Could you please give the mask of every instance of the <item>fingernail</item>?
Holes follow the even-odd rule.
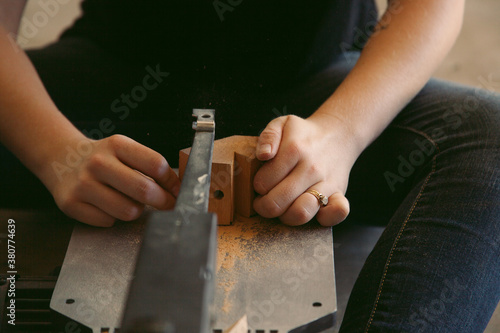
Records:
[[[260,146],[259,153],[262,154],[270,154],[271,152],[271,145],[269,144],[264,144]]]

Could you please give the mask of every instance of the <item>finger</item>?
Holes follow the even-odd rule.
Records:
[[[280,152],[277,157],[272,160],[265,163],[257,172],[254,177],[253,185],[256,192],[261,195],[265,195],[278,184],[284,180],[290,173],[294,168],[298,162],[298,158],[295,155],[283,153]]]
[[[282,181],[273,188],[269,193],[254,200],[254,208],[259,215],[268,218],[273,218],[282,215],[291,206],[294,201],[308,189],[311,185],[320,181],[319,176],[316,172],[312,174],[307,172],[309,168],[304,162],[296,168]]]
[[[176,201],[176,197],[177,197],[180,190],[180,185],[176,190],[176,196],[175,196],[168,192],[165,192],[167,199],[166,203],[160,206],[151,206],[153,207],[162,210],[169,210],[174,208]],[[154,182],[154,180],[153,179],[134,169],[134,171],[138,173],[142,176],[145,177]],[[169,169],[174,173],[177,177],[177,175],[173,169]]]
[[[161,210],[170,210],[174,208],[175,207],[176,199],[177,198],[172,195],[173,194],[167,193],[167,202],[164,206],[160,207],[154,207]]]
[[[350,211],[350,207],[349,202],[345,196],[341,192],[337,192],[330,196],[327,206],[321,208],[317,215],[317,219],[320,224],[324,226],[333,226],[345,220],[348,215]]]
[[[130,221],[138,218],[142,213],[144,209],[144,205],[134,201],[115,190],[96,181],[81,183],[80,190],[80,197],[85,201],[100,209],[106,213],[118,219],[125,221]]]
[[[288,118],[286,117],[280,117],[271,121],[262,132],[259,137],[256,149],[256,157],[262,161],[266,161],[274,158],[278,151],[281,140],[283,129],[285,125]]]
[[[157,178],[154,178],[159,185],[163,188],[169,191],[173,196],[177,197],[179,193],[181,184],[179,179],[177,175],[174,170],[170,167],[168,167],[167,171],[157,176]]]
[[[112,227],[116,219],[110,215],[104,212],[91,204],[79,202],[72,205],[64,212],[69,216],[83,223],[95,226],[104,227]]]
[[[321,206],[317,198],[306,190],[304,193],[299,196],[280,218],[281,222],[285,224],[295,226],[304,224],[308,222],[313,219],[320,209]],[[321,193],[326,193],[325,183],[319,183],[310,187],[309,189],[313,189]]]
[[[123,164],[113,156],[94,155],[89,165],[90,172],[101,182],[108,185],[138,202],[149,205],[159,209],[165,209],[170,205],[168,193],[155,182],[147,177]]]
[[[114,146],[118,159],[128,166],[135,169],[152,178],[162,187],[177,197],[180,187],[180,180],[162,155],[147,147],[138,143],[131,139],[124,136],[112,136],[110,143]]]
[[[296,143],[287,144],[282,142],[277,154],[273,159],[267,162],[259,169],[254,178],[254,190],[261,195],[265,195],[272,189],[285,179],[293,169],[294,169],[301,158],[301,153]],[[318,170],[314,164],[309,163],[304,165],[306,165],[308,169],[304,171],[307,177],[311,174],[316,175]],[[309,183],[313,185],[316,181]]]

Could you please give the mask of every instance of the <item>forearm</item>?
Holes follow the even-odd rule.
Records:
[[[73,140],[84,139],[83,135],[60,113],[50,98],[29,59],[9,38],[5,30],[0,24],[0,50],[1,54],[0,69],[0,141],[9,149],[33,172],[42,179],[42,174],[48,174],[47,170],[57,151],[62,152],[67,144]]]
[[[351,72],[335,92],[318,110],[312,117],[330,115],[334,121],[341,121],[353,138],[355,144],[360,152],[374,140],[388,125],[405,105],[420,91],[452,46],[461,28],[464,0],[401,0],[398,7],[392,7],[393,11],[387,11],[379,23],[375,33],[370,39],[361,54],[359,60]]]

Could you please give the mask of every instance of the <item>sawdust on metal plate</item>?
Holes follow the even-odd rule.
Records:
[[[224,301],[222,305],[221,310],[226,313],[230,312],[232,305],[232,297],[229,296],[234,289],[236,281],[245,280],[250,272],[244,271],[244,261],[250,261],[260,264],[264,266],[277,264],[269,259],[271,252],[277,251],[282,252],[288,250],[283,248],[283,242],[280,242],[281,246],[278,249],[278,243],[274,242],[274,238],[278,237],[282,239],[287,237],[290,229],[284,226],[277,221],[266,219],[256,216],[249,218],[238,216],[231,226],[218,226],[218,248],[216,266],[216,273],[218,277],[218,287],[224,294]],[[266,255],[262,255],[263,244],[265,249]]]

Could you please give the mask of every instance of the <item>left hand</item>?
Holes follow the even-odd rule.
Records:
[[[345,219],[349,212],[349,203],[344,195],[347,188],[349,174],[353,164],[359,154],[355,149],[352,139],[342,121],[328,114],[315,114],[307,119],[303,119],[296,116],[285,116],[277,118],[270,122],[259,137],[256,153],[258,159],[266,162],[255,175],[254,182],[254,189],[261,195],[254,200],[254,208],[259,215],[268,218],[279,217],[283,223],[291,225],[300,225],[309,221],[317,214],[317,221],[325,226],[331,226],[339,223]],[[328,197],[328,206],[321,207],[316,197],[305,191],[313,189]]]

